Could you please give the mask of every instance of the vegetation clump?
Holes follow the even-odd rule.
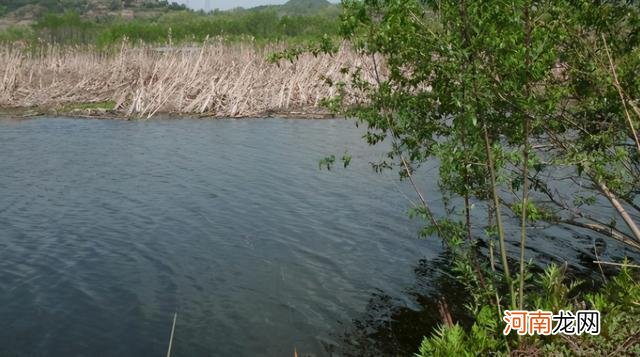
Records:
[[[471,328],[465,329],[459,324],[442,325],[430,336],[424,339],[419,350],[418,356],[471,356],[495,354],[526,356],[548,355],[559,356],[571,355],[582,356],[620,355],[633,356],[640,354],[640,276],[628,266],[623,267],[620,273],[596,292],[587,293],[580,289],[580,283],[575,281],[571,282],[565,275],[566,267],[551,265],[546,271],[531,278],[526,304],[531,310],[558,311],[599,310],[602,317],[600,335],[594,336],[587,334],[578,335],[526,336],[517,341],[513,336],[508,338],[503,335],[504,325],[502,318],[491,306],[490,302],[469,306],[473,313],[474,321]]]

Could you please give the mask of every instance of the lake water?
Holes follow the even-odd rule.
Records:
[[[419,222],[408,220],[406,212],[415,194],[394,173],[374,174],[369,162],[380,159],[384,148],[370,148],[361,142],[362,130],[347,120],[175,120],[139,122],[44,118],[0,123],[0,355],[105,356],[161,356],[166,353],[174,311],[178,315],[172,356],[292,356],[294,352],[323,356],[365,340],[371,344],[351,353],[376,355],[372,348],[403,344],[403,336],[419,337],[426,325],[438,317],[422,311],[431,301],[424,296],[441,285],[443,250],[437,239],[417,240]],[[593,240],[565,229],[539,231],[533,239],[531,254],[577,260],[591,248]],[[354,156],[350,169],[318,170],[318,160],[329,154],[341,155],[347,150]],[[428,196],[436,192],[433,167],[425,167],[420,182]],[[559,235],[576,237],[566,243],[549,245]]]

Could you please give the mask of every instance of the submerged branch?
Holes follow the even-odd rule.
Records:
[[[621,232],[620,231],[604,225],[595,223],[587,223],[571,219],[561,220],[557,223],[561,223],[574,226],[576,227],[588,229],[595,232],[608,236],[628,245],[636,249],[640,249],[640,244],[633,239],[632,237]]]
[[[600,180],[594,178],[594,180],[600,189],[603,194],[611,203],[614,208],[623,219],[629,228],[632,232],[634,236],[635,241],[640,244],[640,229],[613,192]]]
[[[430,220],[432,224],[436,229],[441,237],[444,238],[443,234],[437,221],[433,213],[429,207],[427,202],[419,188],[417,186],[413,178],[410,167],[406,161],[403,156],[400,156],[403,167],[410,182],[413,188],[418,196],[420,201],[426,212],[426,213]]]

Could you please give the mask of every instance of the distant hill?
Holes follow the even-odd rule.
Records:
[[[244,41],[248,39],[265,42],[276,41],[299,42],[337,34],[341,7],[326,0],[291,0],[282,5],[268,5],[247,9],[215,10],[210,12],[188,9],[182,4],[158,0],[0,0],[0,43],[37,43],[43,42],[63,44],[91,44],[104,47],[119,43],[125,38],[133,42],[160,44],[169,42],[198,43],[212,37],[223,37],[230,40]]]
[[[324,7],[333,6],[333,4],[327,0],[289,0],[288,2],[281,6],[289,8],[301,7],[320,8]]]
[[[326,0],[289,0],[288,2],[282,5],[263,5],[247,9],[241,8],[235,9],[230,11],[275,11],[282,16],[297,16],[320,15],[324,15],[331,16],[339,14],[340,10],[339,5],[330,2]]]
[[[294,14],[298,14],[312,12],[316,12],[320,10],[325,9],[337,6],[326,0],[291,0],[284,4],[280,6],[281,11],[282,11]]]
[[[62,13],[71,11],[80,14],[82,18],[91,19],[97,19],[111,17],[120,17],[125,18],[144,17],[146,18],[159,16],[164,13],[174,10],[186,10],[186,6],[175,3],[171,3],[163,0],[49,0],[12,0],[0,3],[0,29],[9,25],[24,24],[28,24],[32,22],[47,13]]]
[[[136,9],[167,8],[171,6],[169,2],[156,0],[66,0],[62,1],[58,0],[11,0],[3,4],[5,14],[9,14],[22,8],[39,8],[47,12],[51,12],[56,13],[68,11],[75,11],[81,14],[99,10],[112,11],[124,9]],[[177,4],[173,7],[180,7]]]
[[[129,18],[154,18],[173,11],[183,11],[188,10],[185,6],[172,1],[160,0],[12,0],[0,3],[0,29],[9,25],[22,24],[28,24],[47,13],[61,13],[72,11],[87,19],[96,19],[112,17]],[[338,5],[325,0],[290,0],[282,5],[270,5],[260,6],[248,9],[239,8],[222,12],[249,12],[274,11],[281,16],[299,16],[318,15],[332,17],[338,16],[340,9]]]

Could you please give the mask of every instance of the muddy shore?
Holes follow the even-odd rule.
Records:
[[[251,119],[274,118],[297,119],[325,119],[336,118],[336,116],[328,111],[321,108],[310,108],[306,110],[274,111],[268,111],[250,116],[237,116],[231,117],[205,113],[197,114],[193,114],[162,112],[157,113],[151,118],[142,118],[129,116],[124,111],[100,109],[82,109],[66,110],[58,108],[36,107],[0,107],[0,119],[24,119],[42,117],[64,117],[94,119],[123,120],[172,119]]]

